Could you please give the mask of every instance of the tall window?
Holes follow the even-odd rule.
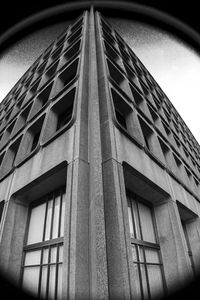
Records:
[[[24,247],[24,253],[22,271],[22,287],[34,295],[43,299],[62,299],[62,273],[63,251],[64,221],[65,202],[64,193],[64,189],[59,189],[52,193],[47,195],[38,201],[33,202],[30,208],[30,213],[28,223],[28,227],[25,246]]]
[[[138,292],[142,299],[153,299],[156,295],[163,296],[164,294],[164,280],[161,260],[160,255],[160,249],[157,238],[156,233],[155,223],[152,208],[148,205],[138,196],[131,193],[127,193],[128,205],[128,213],[130,232],[132,255],[133,264],[136,276],[134,280],[136,284]]]

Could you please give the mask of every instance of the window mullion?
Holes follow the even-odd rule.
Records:
[[[46,197],[46,201],[45,216],[44,224],[43,233],[43,240],[42,241],[46,240],[45,239],[46,227],[47,218],[48,208],[48,197]]]
[[[60,247],[58,243],[57,247],[57,251],[56,262],[56,268],[55,283],[55,300],[57,299],[57,295],[58,283],[58,273],[59,263],[58,265],[59,259],[59,247]]]
[[[52,215],[51,220],[50,235],[50,239],[52,239],[53,227],[54,217],[55,203],[55,192],[53,195],[53,200]]]
[[[134,233],[134,234],[137,239],[136,230],[136,221],[134,216],[133,201],[136,201],[132,199],[132,201],[130,201],[131,212],[132,216],[133,223]],[[141,271],[140,264],[138,264],[138,269],[140,281],[140,287],[141,291],[142,299],[144,299],[144,293],[142,283],[142,276]],[[138,247],[140,246],[136,245],[136,253],[138,262],[140,262],[139,253]]]
[[[47,273],[47,277],[46,292],[46,299],[48,299],[49,289],[49,284],[50,270],[50,262],[51,252],[51,248],[49,245],[48,250],[49,250],[48,253],[48,258]]]
[[[45,250],[41,249],[41,253],[40,264],[39,279],[38,294],[39,298],[40,297],[41,289],[41,285],[42,273],[42,269],[43,255],[43,251]]]
[[[149,299],[151,299],[150,289],[149,282],[148,274],[147,269],[146,260],[146,256],[145,251],[143,245],[142,248],[144,260],[144,262],[145,274],[147,283],[147,287]],[[143,239],[142,227],[141,223],[139,209],[138,205],[138,201],[136,198],[136,203],[138,218],[138,220],[140,231],[142,241]]]
[[[58,232],[58,237],[60,237],[61,225],[61,221],[62,211],[63,197],[63,190],[61,190],[60,193],[60,204],[59,213],[59,217]]]

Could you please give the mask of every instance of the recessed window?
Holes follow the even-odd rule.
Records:
[[[71,44],[81,36],[82,30],[82,26],[81,28],[76,31],[76,32],[71,34],[68,39],[69,40],[67,40],[69,44]]]
[[[174,159],[178,168],[180,168],[182,165],[182,163],[180,159],[174,154],[173,153]]]
[[[186,172],[189,180],[191,180],[192,176],[190,171],[185,167]]]
[[[148,106],[151,116],[154,122],[156,122],[157,121],[159,117],[155,111],[149,106]]]
[[[167,125],[166,126],[164,122],[162,122],[164,128],[167,135],[168,136],[170,136],[171,132]]]
[[[114,107],[115,112],[115,116],[117,121],[124,129],[129,130],[129,118],[128,118],[131,112],[131,108],[119,94],[113,89],[111,89],[111,91]]]
[[[43,106],[48,102],[52,86],[53,83],[50,84],[41,91],[39,95],[38,93],[38,98],[41,103],[42,107]]]
[[[2,177],[4,175],[11,170],[14,166],[17,154],[18,154],[18,150],[22,139],[22,136],[20,136],[17,140],[13,142],[13,143],[8,149],[6,152],[5,157],[3,160],[1,172]]]
[[[43,119],[41,119],[28,130],[30,131],[32,136],[31,147],[30,152],[32,152],[37,146],[39,141],[41,130],[43,123]]]
[[[24,101],[23,105],[29,101],[33,96],[35,96],[37,90],[40,80],[37,80],[37,82],[35,82],[33,86],[28,90],[30,91],[27,91],[27,94],[24,100]]]
[[[45,67],[47,62],[45,61],[41,64],[40,64],[37,70],[37,73],[40,74],[44,71]]]
[[[58,58],[61,53],[63,46],[59,47],[58,49],[55,49],[57,50],[53,52],[51,56],[52,61]]]
[[[63,261],[63,247],[64,225],[65,202],[64,189],[60,189],[34,202],[30,205],[30,213],[26,242],[24,246],[24,257],[22,269],[22,288],[26,290],[33,295],[45,299],[62,299],[62,283]]]
[[[114,65],[111,61],[107,59],[107,63],[109,71],[109,73],[112,79],[116,82],[119,87],[124,80],[125,79],[123,75],[118,68],[114,66]]]
[[[31,111],[32,103],[30,103],[20,114],[17,120],[13,129],[12,137],[13,136],[19,131],[19,130],[23,128],[26,123],[27,119],[29,115],[30,109]]]
[[[40,118],[35,121],[27,130],[23,139],[20,155],[20,159],[22,159],[32,152],[36,149],[39,143],[41,132],[45,116],[44,113]]]
[[[71,32],[73,32],[77,30],[82,24],[83,22],[83,18],[81,18],[81,19],[76,21],[76,23],[72,25],[71,30]]]
[[[145,142],[145,144],[149,151],[152,151],[152,144],[151,139],[153,135],[153,132],[149,126],[140,118],[139,119],[139,120],[142,131]]]
[[[37,132],[34,134],[32,143],[31,150],[29,151],[33,151],[36,147],[38,143],[40,135],[40,131],[38,132]]]
[[[101,18],[101,23],[103,28],[110,33],[112,33],[112,30],[108,24],[102,19]]]
[[[134,279],[136,284],[137,290],[142,299],[151,299],[157,296],[164,296],[164,279],[160,254],[160,248],[156,234],[156,226],[153,212],[153,208],[146,203],[143,199],[136,195],[127,193],[128,207],[128,215],[130,235],[131,246],[132,254],[132,260],[134,268],[135,275]]]
[[[110,35],[104,28],[102,28],[103,34],[104,39],[111,45],[115,48],[116,44],[116,41],[114,39],[112,35],[111,37],[111,33]]]
[[[46,81],[55,75],[55,71],[56,72],[59,61],[56,61],[47,71],[47,72],[45,73]]]
[[[14,124],[15,126],[15,121],[13,121],[6,129],[2,138],[1,145],[1,147],[6,144],[9,140],[12,132],[13,130]]]
[[[74,78],[76,76],[77,72],[78,64],[79,60],[77,58],[76,60],[72,62],[69,66],[65,68],[63,72],[59,75],[59,78],[61,82],[63,87],[67,86]]]
[[[56,44],[58,48],[61,44],[63,44],[64,43],[66,36],[65,34],[64,36],[59,39]]]
[[[60,60],[59,67],[60,68],[64,66],[66,64],[70,62],[70,60],[71,60],[77,55],[78,55],[80,48],[81,41],[79,39],[77,42],[64,53]]]
[[[143,96],[138,92],[136,88],[135,88],[131,85],[130,84],[131,91],[135,102],[139,107],[140,105],[144,100]]]
[[[73,111],[73,104],[71,104],[70,107],[60,114],[58,116],[57,126],[56,131],[62,128],[63,127],[71,120]]]
[[[114,49],[114,48],[109,45],[106,41],[104,41],[104,45],[105,45],[106,52],[109,58],[118,64],[119,64],[119,62],[120,58],[118,54]]]
[[[55,133],[65,127],[69,124],[73,117],[74,105],[76,89],[74,88],[68,92],[63,96],[52,106],[48,115],[48,117],[44,132],[44,140],[46,141],[50,139]]]
[[[169,157],[171,151],[170,150],[166,144],[159,138],[158,138],[160,145],[166,161],[168,165],[169,164],[170,166],[170,158],[171,160],[170,155]]]

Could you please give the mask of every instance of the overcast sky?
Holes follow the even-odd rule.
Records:
[[[157,28],[142,23],[125,20],[110,19],[109,21],[130,46],[158,83],[175,107],[192,132],[196,139],[200,144],[200,124],[199,119],[200,103],[199,98],[200,62],[200,57],[190,46],[179,40],[172,35]],[[0,101],[2,100],[17,81],[29,67],[57,36],[67,27],[68,23],[61,23],[54,26],[38,31],[19,42],[0,56]]]

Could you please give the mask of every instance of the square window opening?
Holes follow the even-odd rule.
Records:
[[[131,108],[119,94],[113,89],[111,89],[111,91],[114,107],[115,112],[115,116],[117,121],[124,129],[129,130],[129,125],[128,116],[129,116],[131,112]]]
[[[29,144],[30,149],[29,152],[31,152],[36,149],[36,148],[38,145],[40,138],[42,128],[44,120],[44,115],[32,125],[31,128],[28,129],[28,131],[30,134],[31,138]]]
[[[68,93],[58,102],[54,105],[52,109],[56,113],[57,117],[57,121],[56,130],[57,131],[64,127],[66,125],[71,121],[73,115],[73,111],[75,95],[75,88]]]
[[[151,139],[153,134],[153,132],[147,124],[139,117],[139,120],[141,128],[145,142],[145,144],[149,151],[153,150],[152,149],[151,143]]]
[[[80,49],[81,40],[78,40],[73,46],[64,53],[64,57],[66,61],[67,62],[71,60],[75,55],[77,55]]]
[[[121,85],[125,78],[124,77],[117,67],[115,67],[113,63],[109,60],[107,58],[107,63],[109,71],[109,73],[111,77],[117,84],[119,86]]]
[[[77,59],[71,63],[59,76],[60,80],[62,81],[63,87],[67,86],[75,77],[77,73],[78,63],[79,63],[79,59]]]
[[[81,28],[76,31],[76,32],[71,34],[68,38],[68,43],[71,44],[77,40],[82,34],[82,26]]]

